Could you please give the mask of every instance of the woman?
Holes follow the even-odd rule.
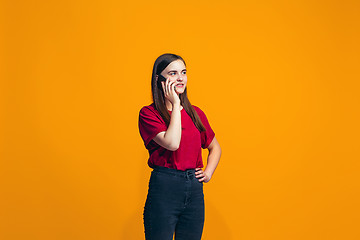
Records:
[[[180,56],[173,54],[163,54],[157,58],[153,67],[152,80],[152,91],[153,103],[141,109],[139,115],[139,128],[140,134],[149,153],[148,165],[153,169],[149,183],[149,187],[144,209],[144,220],[145,236],[147,240],[172,240],[175,232],[175,240],[200,240],[202,235],[204,220],[204,204],[203,183],[209,182],[212,177],[221,156],[221,148],[210,125],[204,112],[198,107],[190,104],[187,95],[187,79],[185,62]],[[201,148],[207,148],[209,153],[206,167],[204,171],[201,153]]]

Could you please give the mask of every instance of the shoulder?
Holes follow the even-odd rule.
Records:
[[[140,109],[139,114],[139,118],[142,119],[151,119],[155,120],[156,119],[162,122],[163,120],[160,114],[155,108],[155,104],[153,102],[152,104],[144,106]]]
[[[140,110],[140,114],[145,114],[158,112],[157,111],[155,108],[155,107],[153,102],[152,104],[143,106]]]

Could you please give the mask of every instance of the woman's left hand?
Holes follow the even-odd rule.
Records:
[[[199,182],[204,182],[206,183],[210,181],[211,178],[212,177],[200,168],[196,168],[195,171],[195,177],[198,178]]]

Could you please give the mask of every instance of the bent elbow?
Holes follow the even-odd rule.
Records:
[[[220,157],[222,153],[222,149],[219,144],[218,149],[218,150]]]
[[[167,149],[171,151],[175,151],[178,150],[180,143],[176,144],[173,143],[169,145]]]
[[[168,149],[171,151],[174,151],[178,150],[179,146],[180,145],[172,145],[171,147],[170,145]]]
[[[222,154],[222,149],[219,144],[217,144],[215,145],[210,148],[208,148],[209,152],[210,153],[214,153],[220,155]]]

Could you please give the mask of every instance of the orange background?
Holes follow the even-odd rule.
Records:
[[[144,239],[142,217],[150,171],[147,162],[148,155],[138,131],[138,114],[141,107],[151,103],[150,81],[153,63],[158,56],[167,52],[179,54],[186,60],[188,72],[188,92],[191,103],[200,107],[206,114],[224,153],[211,182],[205,185],[206,218],[203,239],[266,240],[360,239],[360,182],[359,123],[360,1],[150,1],[1,1],[0,101],[0,239],[73,240],[129,240]],[[206,162],[207,153],[204,149],[203,157]]]

